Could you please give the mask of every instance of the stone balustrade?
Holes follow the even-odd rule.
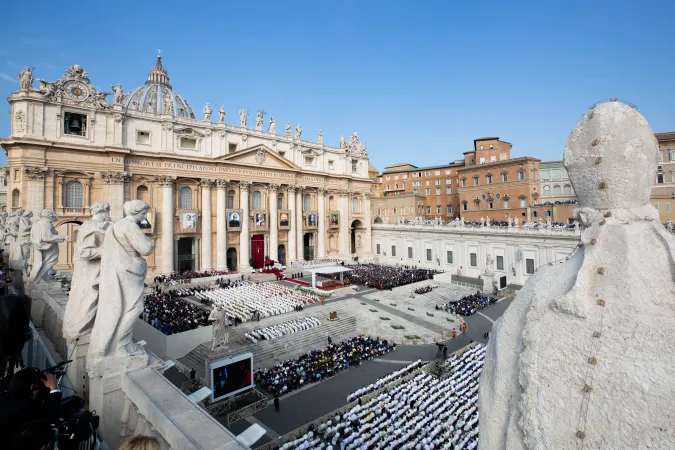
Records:
[[[529,236],[536,235],[575,236],[580,236],[582,230],[578,229],[548,228],[524,228],[520,227],[482,226],[478,227],[468,226],[453,225],[401,224],[397,223],[393,224],[383,224],[373,223],[371,228],[385,230],[415,230],[451,232],[464,233],[480,233],[503,234],[520,234]]]

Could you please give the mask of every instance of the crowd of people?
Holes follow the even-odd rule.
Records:
[[[557,201],[551,202],[546,202],[538,204],[535,203],[533,206],[536,207],[549,206],[570,205],[574,204],[578,204],[578,199],[574,199],[572,200]]]
[[[421,368],[425,364],[420,360],[418,360],[405,367],[376,380],[375,382],[367,386],[357,390],[347,396],[347,402],[349,403],[359,399],[359,398],[377,390],[396,380],[404,377]]]
[[[297,306],[302,306],[320,301],[319,296],[294,290],[276,283],[257,283],[249,281],[236,281],[226,285],[217,285],[207,290],[195,293],[194,297],[199,301],[209,302],[213,305],[222,307],[229,318],[237,322],[244,322],[259,318],[263,318],[298,310]]]
[[[316,430],[281,446],[281,450],[316,448],[330,450],[379,449],[460,449],[475,450],[478,445],[478,395],[480,375],[482,371],[485,347],[479,344],[458,357],[454,355],[445,362],[450,375],[444,378],[438,378],[429,374],[421,373],[411,380],[389,389],[367,402],[361,402],[341,415],[337,414],[319,425]]]
[[[434,270],[411,267],[397,267],[375,264],[361,264],[347,267],[352,270],[343,276],[346,284],[351,284],[370,287],[382,290],[390,290],[397,287],[421,281],[432,280],[434,275],[439,272]],[[335,279],[336,274],[318,274],[323,277]]]
[[[181,272],[177,272],[166,275],[158,275],[153,280],[155,284],[163,284],[166,286],[172,286],[180,284],[189,284],[193,279],[226,275],[232,273],[227,271],[204,271],[200,272],[192,271],[185,271]]]
[[[560,222],[546,221],[540,220],[537,222],[525,222],[521,225],[523,229],[540,229],[545,228],[554,229],[574,229],[581,225],[575,223],[571,224],[566,222]]]
[[[438,309],[443,309],[444,311],[465,316],[473,315],[478,311],[483,309],[497,302],[497,298],[485,295],[478,291],[477,293],[468,295],[456,301],[450,301],[441,306],[435,307]]]
[[[261,340],[273,340],[283,336],[296,333],[296,332],[318,327],[321,323],[319,319],[313,316],[292,320],[279,324],[254,330],[248,333],[245,333],[245,339],[252,343],[256,343]]]
[[[203,326],[209,325],[209,311],[204,308],[193,304],[185,300],[175,291],[167,291],[162,293],[146,295],[144,302],[144,310],[141,316],[142,319],[166,335],[170,335],[191,330]]]
[[[390,344],[385,340],[379,340],[366,336],[358,336],[335,343],[331,343],[325,348],[321,350],[313,350],[293,360],[285,361],[266,369],[257,369],[255,373],[255,382],[261,389],[274,395],[281,395],[292,391],[312,382],[317,382],[330,377],[350,367],[357,366],[364,362],[385,354],[395,349],[395,344]]]

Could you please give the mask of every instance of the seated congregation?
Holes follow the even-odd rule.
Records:
[[[391,373],[379,379],[367,386],[357,390],[347,396],[347,402],[349,403],[358,399],[385,386],[390,383],[406,376],[421,368],[425,364],[420,360],[418,360],[401,369]]]
[[[173,291],[168,291],[163,293],[146,295],[144,302],[144,308],[141,318],[146,322],[166,335],[170,335],[191,330],[203,326],[209,325],[209,311],[203,308],[188,302],[182,299]]]
[[[281,395],[292,391],[312,382],[317,382],[330,377],[344,370],[395,350],[395,344],[390,344],[385,340],[379,340],[366,336],[358,336],[337,343],[333,343],[321,350],[313,350],[292,360],[282,362],[266,369],[257,369],[255,373],[255,381],[259,388],[274,395]]]
[[[390,290],[397,287],[421,281],[433,279],[434,274],[439,273],[429,269],[395,267],[376,264],[359,264],[346,267],[352,270],[344,276],[347,283],[364,286],[384,290]],[[336,274],[318,274],[323,277],[335,279]]]
[[[331,418],[300,438],[281,445],[280,450],[303,449],[351,450],[358,449],[460,449],[475,450],[478,445],[478,398],[479,382],[486,347],[478,344],[460,356],[453,355],[445,364],[448,375],[440,378],[422,372],[411,380],[386,390],[369,401],[361,402],[345,412]]]
[[[245,338],[248,342],[255,343],[261,340],[272,340],[301,331],[317,327],[321,324],[320,319],[310,316],[304,318],[296,319],[280,324],[257,329],[245,334]]]
[[[248,281],[236,281],[224,286],[215,286],[208,290],[195,293],[195,298],[199,301],[222,307],[230,319],[236,323],[245,322],[252,320],[290,312],[298,310],[302,306],[318,302],[319,296],[294,290],[285,286],[273,282],[263,283],[256,283]]]
[[[485,295],[478,291],[477,293],[468,295],[458,300],[448,302],[441,306],[437,306],[436,309],[440,309],[464,316],[472,315],[488,306],[497,302],[497,298]]]

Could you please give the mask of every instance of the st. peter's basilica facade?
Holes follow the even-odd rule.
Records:
[[[90,208],[97,200],[110,202],[113,221],[122,219],[124,201],[141,198],[152,207],[142,228],[155,242],[155,252],[148,257],[149,273],[164,273],[186,270],[247,269],[252,258],[259,268],[266,257],[287,264],[300,259],[368,257],[371,251],[369,156],[356,133],[336,147],[324,146],[320,132],[316,143],[303,140],[301,126],[286,124],[278,134],[273,117],[265,118],[262,110],[249,121],[246,110],[241,110],[236,125],[227,124],[224,110],[205,105],[198,119],[188,102],[173,90],[159,55],[144,85],[125,93],[119,84],[109,94],[95,90],[87,73],[78,65],[70,66],[62,78],[53,82],[33,79],[33,73],[26,67],[19,76],[21,88],[9,97],[11,112],[11,136],[0,140],[8,158],[7,210],[23,209],[38,212],[47,207],[57,211],[57,230],[75,240],[78,226],[90,217]],[[72,268],[72,243],[63,243],[57,268]],[[112,104],[105,96],[112,95]]]

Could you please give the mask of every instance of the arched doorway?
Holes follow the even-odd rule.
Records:
[[[361,237],[357,238],[357,230],[363,229],[363,226],[361,220],[353,220],[351,227],[351,234],[350,238],[351,244],[351,253],[356,254],[359,250],[362,245],[360,238]]]
[[[265,259],[265,244],[264,235],[260,234],[256,235],[251,235],[251,247],[250,245],[251,252],[251,256],[255,261],[255,268],[263,268]]]
[[[177,242],[177,272],[192,271],[196,270],[196,259],[197,252],[195,239],[192,237],[180,237]]]
[[[278,246],[278,262],[283,265],[287,264],[286,263],[286,250],[284,245],[283,244]]]
[[[226,263],[229,271],[234,272],[237,268],[237,250],[234,248],[230,248],[227,250],[226,257]]]

